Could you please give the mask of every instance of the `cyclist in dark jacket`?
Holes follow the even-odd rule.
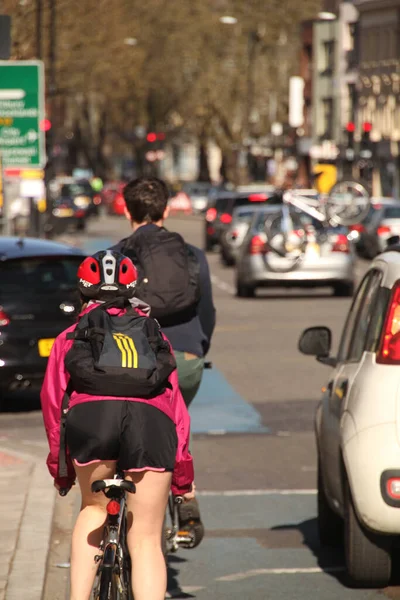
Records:
[[[216,313],[212,296],[212,288],[208,264],[205,254],[198,248],[189,244],[189,248],[196,256],[199,266],[199,274],[201,295],[195,313],[190,319],[162,328],[173,348],[178,368],[179,386],[185,402],[188,407],[199,389],[204,369],[204,359],[209,350],[212,336],[215,327]],[[132,226],[132,234],[111,248],[123,253],[126,248],[134,243],[146,244],[146,237],[151,235],[158,227],[162,227],[169,214],[168,202],[169,194],[166,184],[160,179],[153,177],[144,177],[133,180],[126,185],[123,192],[126,205],[125,213]],[[191,519],[201,524],[197,500],[180,506],[180,525],[182,529]]]

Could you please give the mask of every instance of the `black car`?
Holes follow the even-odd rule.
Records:
[[[217,196],[212,206],[207,211],[205,217],[205,228],[204,249],[211,252],[219,243],[221,234],[228,228],[232,220],[233,210],[238,207],[252,204],[256,205],[267,204],[282,204],[282,196],[280,192],[275,190],[271,191],[231,192],[223,192]]]
[[[77,230],[85,230],[88,218],[98,215],[99,208],[98,204],[100,196],[95,194],[89,182],[85,180],[79,180],[62,184],[59,192],[53,196],[51,216],[45,230],[57,234],[61,233],[71,226]]]
[[[5,398],[7,392],[34,387],[39,388],[42,382],[53,341],[58,334],[73,323],[80,309],[80,302],[77,290],[77,268],[85,256],[79,249],[55,242],[30,238],[0,237],[0,401]]]

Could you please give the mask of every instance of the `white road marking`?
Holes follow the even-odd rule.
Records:
[[[226,430],[222,429],[218,429],[214,430],[210,430],[206,433],[209,435],[224,435],[228,432]]]
[[[229,497],[252,496],[270,496],[274,495],[287,496],[295,496],[299,495],[306,496],[312,496],[317,494],[317,489],[255,489],[253,490],[234,490],[212,491],[200,490],[202,491],[196,491],[196,495],[200,496],[215,497]]]
[[[235,294],[235,290],[234,286],[227,283],[223,281],[217,276],[213,274],[210,275],[212,284],[219,289],[230,294]]]
[[[344,571],[344,567],[327,567],[323,569],[319,567],[303,568],[271,568],[255,569],[224,576],[217,578],[216,581],[221,581],[230,582],[237,581],[257,576],[264,575],[300,574],[313,574],[341,572]]]

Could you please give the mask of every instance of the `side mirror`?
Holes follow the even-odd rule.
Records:
[[[331,346],[332,335],[330,329],[326,327],[311,327],[304,330],[299,340],[299,344],[298,345],[299,351],[306,355],[311,355],[316,357],[319,359],[324,359],[329,357]]]

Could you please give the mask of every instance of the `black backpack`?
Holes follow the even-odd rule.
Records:
[[[159,321],[162,327],[182,323],[188,321],[196,315],[197,306],[200,299],[200,266],[194,253],[178,233],[170,232],[164,228],[158,227],[151,231],[142,232],[139,230],[125,242],[122,252],[131,258],[138,270],[138,283],[136,287],[135,296],[151,306],[151,315]]]
[[[65,356],[65,367],[70,376],[70,387],[77,392],[103,397],[105,396],[151,398],[162,393],[169,384],[168,377],[177,366],[169,345],[162,337],[159,324],[153,318],[139,315],[129,303],[125,314],[120,316],[108,314],[107,308],[126,306],[126,301],[119,299],[101,305],[82,316],[75,330],[68,335],[67,339],[74,339],[73,346]]]

